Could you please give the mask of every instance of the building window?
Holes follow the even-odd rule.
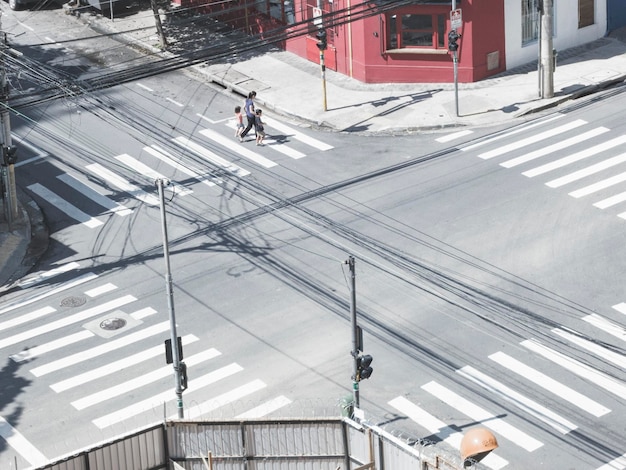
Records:
[[[538,38],[539,16],[538,4],[539,0],[521,0],[522,6],[522,45],[526,45],[533,42],[537,41]]]
[[[387,15],[387,50],[407,48],[425,48],[436,49],[445,47],[445,37],[446,15],[442,14],[427,14],[405,13],[395,12],[397,13]]]
[[[292,0],[254,0],[254,8],[259,12],[272,17],[284,24],[292,24],[295,22],[293,6]]]
[[[594,0],[578,0],[578,28],[583,28],[587,26],[593,25],[595,23]]]

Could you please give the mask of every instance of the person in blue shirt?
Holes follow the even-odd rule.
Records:
[[[242,141],[248,133],[253,127],[255,124],[255,120],[256,116],[255,111],[254,100],[256,96],[256,91],[251,91],[248,95],[248,97],[245,102],[244,109],[246,115],[247,121],[247,126],[240,135]]]

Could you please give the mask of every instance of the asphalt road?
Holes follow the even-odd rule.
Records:
[[[477,425],[492,427],[501,446],[486,463],[490,468],[600,468],[608,462],[622,469],[624,423],[624,326],[621,285],[623,242],[623,94],[508,129],[478,130],[467,136],[451,132],[402,138],[360,137],[317,132],[268,114],[268,132],[277,142],[257,149],[253,142],[238,143],[233,137],[232,108],[239,102],[179,72],[128,84],[79,98],[42,103],[11,119],[17,142],[22,141],[18,180],[43,209],[52,235],[50,250],[20,288],[2,298],[0,305],[0,349],[5,357],[1,415],[26,441],[0,441],[0,463],[20,468],[87,446],[175,413],[172,370],[164,362],[162,344],[168,333],[160,212],[154,184],[155,172],[171,180],[166,206],[178,333],[183,336],[191,383],[184,395],[187,416],[202,417],[337,415],[337,403],[351,388],[348,255],[356,257],[357,304],[366,352],[374,357],[372,378],[361,383],[361,402],[367,419],[408,436],[437,441]],[[51,60],[68,53],[54,45],[32,49],[33,58],[43,49]],[[96,74],[93,63],[80,53],[72,66]],[[118,318],[127,322],[117,331],[102,328]]]

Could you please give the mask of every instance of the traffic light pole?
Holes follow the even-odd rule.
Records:
[[[327,102],[326,89],[325,66],[325,59],[324,50],[320,50],[320,62],[321,70],[322,88],[323,110],[327,112]]]
[[[159,193],[163,240],[163,246],[166,272],[165,274],[170,326],[171,349],[175,379],[175,392],[177,399],[177,406],[178,418],[184,418],[183,401],[182,397],[183,387],[183,378],[186,382],[186,368],[180,357],[178,346],[172,284],[172,278],[170,269],[168,239],[164,195],[164,186],[168,185],[169,181],[159,178],[155,182]]]
[[[356,298],[355,262],[354,256],[350,256],[346,262],[349,266],[351,283],[351,297],[350,308],[351,318],[352,340],[352,349],[351,354],[354,360],[353,365],[353,374],[352,378],[353,384],[353,398],[354,408],[356,409],[360,408],[358,366],[359,346],[359,335],[357,323]]]
[[[459,109],[458,86],[458,54],[457,50],[453,50],[453,74],[455,97],[455,108],[456,116],[459,117]],[[452,6],[451,4],[452,11],[456,10],[456,0],[452,0]]]

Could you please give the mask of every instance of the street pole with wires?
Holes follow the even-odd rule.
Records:
[[[173,364],[175,380],[175,391],[177,403],[177,408],[178,418],[184,418],[184,414],[182,394],[187,387],[187,372],[185,363],[182,360],[182,345],[177,335],[171,272],[170,268],[168,240],[166,218],[164,194],[164,186],[169,185],[169,181],[158,177],[155,182],[158,189],[162,224],[163,246],[166,273],[165,271],[166,289],[170,326],[170,336],[169,345],[166,340],[166,362]]]
[[[6,65],[5,58],[8,52],[6,37],[4,32],[0,47],[0,121],[3,137],[2,147],[1,178],[2,196],[4,204],[5,217],[10,229],[19,216],[14,164],[17,162],[16,149],[12,144],[8,96],[8,86],[6,74]],[[0,14],[0,30],[1,28],[1,12]]]

